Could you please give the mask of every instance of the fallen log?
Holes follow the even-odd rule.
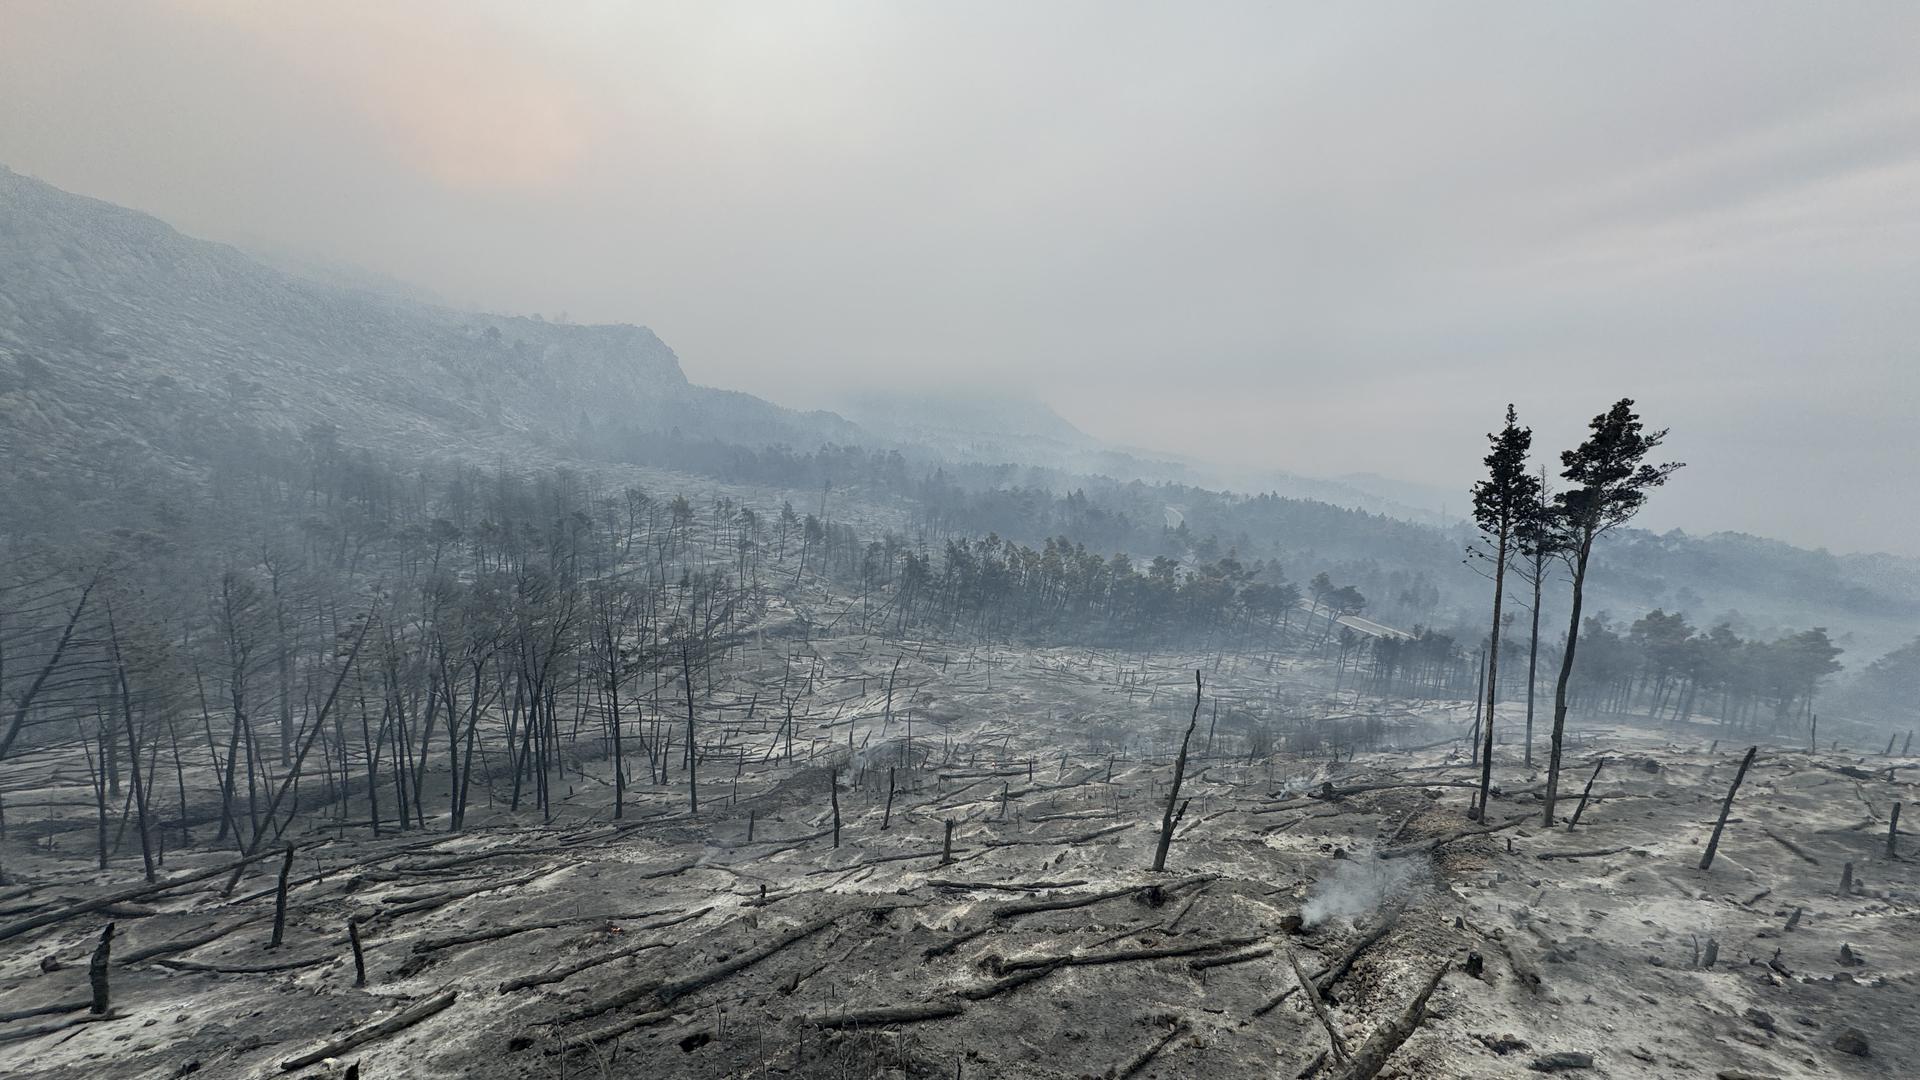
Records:
[[[80,1011],[89,1008],[90,1002],[85,1000],[48,1005],[0,1013],[0,1023],[10,1023],[18,1020]]]
[[[86,1024],[124,1018],[122,1014],[111,1011],[104,1014],[88,1014],[57,1022],[21,1028],[8,1027],[0,1028],[0,1042],[21,1041],[64,1031]]]
[[[594,830],[585,834],[550,844],[516,847],[510,844],[419,863],[395,865],[392,870],[403,873],[425,873],[497,858],[553,854],[614,839],[642,828],[685,819],[683,815],[668,811],[641,819]],[[415,845],[411,850],[444,842],[444,838],[424,845]]]
[[[798,990],[801,985],[837,962],[830,955],[808,968],[795,971],[779,984],[778,989],[783,996],[790,996]],[[828,942],[823,951],[830,950],[842,935],[837,930],[834,938]],[[845,963],[857,948],[849,950],[839,958],[839,963]]]
[[[1628,850],[1627,845],[1609,848],[1578,851],[1567,851],[1545,852],[1538,853],[1536,858],[1543,861],[1560,860],[1566,860],[1605,856],[1619,853]]]
[[[1299,798],[1282,801],[1273,805],[1252,808],[1244,812],[1253,815],[1258,815],[1305,809],[1318,805],[1320,800]]]
[[[931,887],[956,890],[983,890],[1017,892],[1027,892],[1076,887],[1087,884],[1086,879],[1079,879],[1063,881],[1042,881],[1023,883],[1005,883],[949,880],[945,879],[928,879],[925,884]]]
[[[804,846],[813,841],[831,835],[830,829],[798,837],[778,840],[756,841],[755,844],[769,844],[776,845],[758,857],[765,858]]]
[[[97,909],[95,913],[115,919],[134,919],[154,916],[161,913],[158,909],[146,906],[127,904],[114,904]],[[62,895],[56,898],[60,902],[71,904],[83,902],[83,898],[70,895]]]
[[[921,852],[913,852],[876,856],[840,866],[831,866],[809,871],[807,876],[817,876],[888,863],[928,858],[950,859],[953,854],[969,852],[970,848],[961,847]]]
[[[283,1060],[280,1065],[281,1071],[293,1071],[339,1055],[353,1048],[408,1028],[442,1011],[453,1004],[457,996],[457,990],[449,989],[414,1004],[386,1019],[327,1042],[313,1051]]]
[[[1516,826],[1530,819],[1533,815],[1518,815],[1500,824],[1473,827],[1431,840],[1379,852],[1378,857],[1382,859],[1393,859],[1434,852],[1441,847],[1459,840],[1500,831]]]
[[[1363,953],[1384,938],[1396,923],[1404,908],[1404,901],[1389,907],[1383,911],[1379,922],[1369,933],[1360,939],[1337,961],[1318,976],[1315,985],[1321,997],[1328,998],[1331,987],[1347,975]]]
[[[120,958],[119,963],[124,966],[179,952],[189,951],[220,939],[249,924],[265,917],[263,912],[215,928],[210,931],[190,937],[174,939],[131,951]]]
[[[1210,885],[1201,885],[1181,908],[1174,918],[1168,921],[1165,926],[1168,933],[1177,932],[1180,925],[1205,893]]]
[[[417,954],[488,941],[497,940],[523,933],[558,928],[579,923],[614,922],[676,913],[679,909],[661,909],[637,913],[584,916],[572,916],[504,926],[439,937],[422,939],[412,944],[411,951]]]
[[[449,836],[442,836],[433,839],[411,843],[381,853],[360,858],[310,873],[290,880],[289,889],[296,889],[370,866],[383,860],[433,847],[454,838]],[[274,895],[278,888],[277,884],[237,897],[226,897],[222,907],[243,906]],[[393,871],[373,870],[353,875],[359,880],[379,882],[397,880],[401,875]]]
[[[1038,912],[1073,909],[1129,895],[1140,891],[1144,886],[1136,885],[1077,896],[1059,897],[1002,905],[993,909],[990,914],[997,919],[1005,919]]]
[[[656,1000],[665,1005],[754,965],[831,926],[841,918],[854,912],[848,911],[815,919],[771,941],[701,970],[662,983],[653,991]],[[858,909],[866,914],[886,907]]]
[[[674,864],[661,868],[643,872],[637,875],[638,880],[651,880],[673,876],[700,867],[704,864],[704,860],[690,860],[680,863]]]
[[[1024,818],[1026,822],[1035,824],[1061,820],[1092,820],[1113,818],[1118,816],[1117,812],[1112,810],[1087,810],[1028,817]]]
[[[1413,788],[1448,787],[1478,789],[1478,781],[1468,780],[1430,780],[1426,781],[1403,781],[1362,784],[1336,788],[1329,783],[1323,784],[1321,788],[1308,792],[1306,798],[1319,800],[1336,799],[1354,795],[1386,790]]]
[[[500,990],[505,993],[560,981],[587,969],[613,962],[653,949],[668,947],[669,942],[645,942],[623,948],[607,955],[595,957],[560,968],[509,980],[501,984]],[[655,984],[643,984],[635,995],[626,1001],[636,1000],[652,989]]]
[[[826,929],[848,915],[890,910],[914,905],[906,903],[888,903],[851,909],[816,918],[758,946],[744,951],[708,968],[674,979],[642,983],[543,1022],[550,1024],[567,1023],[601,1014],[651,995],[659,1005],[665,1006],[682,997],[746,969]]]
[[[1385,843],[1392,844],[1403,834],[1414,818],[1419,812],[1421,808],[1417,807],[1408,812],[1385,839]]]
[[[1050,966],[1025,970],[1000,978],[992,982],[963,990],[960,994],[970,1000],[985,1000],[1045,977],[1065,966],[1064,960]]]
[[[537,974],[509,980],[501,985],[501,992],[509,992],[560,981],[587,969],[616,961],[653,948],[666,947],[668,942],[645,942],[623,948],[607,954],[590,958]],[[635,933],[664,928],[696,919],[711,911],[711,906],[672,919],[629,929],[625,932]]]
[[[1343,816],[1349,811],[1337,809],[1326,813],[1305,815],[1301,817],[1294,818],[1279,825],[1265,827],[1261,831],[1262,835],[1271,835],[1287,831],[1308,821]]]
[[[943,942],[925,949],[922,954],[924,959],[931,959],[950,953],[965,944],[976,939],[985,934],[991,929],[991,923],[973,930],[961,933]]]
[[[155,895],[241,869],[255,862],[270,858],[282,857],[283,852],[277,850],[248,856],[230,863],[177,876],[160,882],[134,887],[31,917],[0,927],[0,940],[6,940],[35,929],[133,900]]]
[[[1064,837],[1003,840],[987,839],[981,842],[983,847],[992,848],[1019,846],[1030,846],[1075,845],[1091,841],[1098,838],[1132,828],[1136,822],[1124,822],[1119,824],[1076,835]]]
[[[1186,956],[1246,946],[1261,940],[1258,936],[1240,936],[1190,944],[1145,947],[1098,952],[1040,956],[998,961],[992,966],[996,974],[1005,974],[1024,970],[1062,966],[1095,966],[1121,962],[1144,961]]]
[[[501,880],[486,880],[464,888],[416,898],[405,899],[395,907],[384,907],[362,922],[362,927],[400,916],[434,908],[487,891],[524,885],[554,870],[543,869],[516,878]]]
[[[1450,960],[1437,969],[1401,1015],[1380,1026],[1354,1054],[1344,1070],[1334,1080],[1372,1080],[1382,1069],[1392,1054],[1409,1039],[1423,1021],[1428,1000],[1451,967]]]
[[[1202,957],[1189,961],[1188,966],[1190,970],[1199,971],[1246,962],[1271,955],[1274,950],[1271,946],[1261,946],[1234,953],[1212,957]]]
[[[329,955],[261,964],[223,965],[183,959],[156,958],[155,965],[173,970],[221,974],[260,974],[302,969],[332,962],[336,957]]]
[[[1343,1061],[1350,1057],[1351,1053],[1343,1035],[1334,1023],[1313,983],[1289,949],[1286,956],[1290,967],[1314,1014],[1327,1033],[1333,1053],[1338,1060]]]
[[[561,1046],[568,1049],[586,1047],[609,1041],[640,1027],[659,1023],[671,1018],[671,1010],[660,1009],[642,1013],[603,1027],[562,1040]]]
[[[861,1010],[843,1010],[807,1017],[806,1022],[814,1026],[840,1029],[884,1026],[944,1019],[964,1013],[964,1006],[956,1000],[931,1004],[883,1007]]]
[[[1807,852],[1794,842],[1771,829],[1766,829],[1765,832],[1768,837],[1790,852],[1811,865],[1820,866],[1819,860]]]
[[[1176,1021],[1167,1033],[1149,1047],[1137,1054],[1122,1066],[1118,1067],[1113,1074],[1119,1080],[1126,1080],[1142,1071],[1171,1043],[1190,1030],[1190,1026],[1184,1021]]]

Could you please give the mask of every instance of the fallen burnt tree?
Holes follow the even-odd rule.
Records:
[[[827,929],[843,919],[857,915],[871,915],[919,905],[913,902],[901,901],[860,906],[814,918],[716,964],[673,978],[641,983],[540,1022],[546,1025],[559,1025],[587,1019],[648,998],[663,1008],[680,998],[741,972]]]
[[[927,1004],[839,1010],[816,1014],[805,1018],[805,1022],[814,1026],[830,1028],[853,1028],[886,1026],[951,1018],[962,1014],[966,1008],[960,1001],[947,1001]]]
[[[425,1020],[451,1006],[457,998],[457,990],[448,989],[412,1005],[384,1020],[358,1029],[346,1035],[330,1040],[312,1051],[283,1060],[280,1066],[283,1071],[294,1071],[338,1056],[346,1051],[405,1029]]]
[[[1369,1080],[1378,1075],[1394,1052],[1412,1036],[1425,1018],[1428,1000],[1453,965],[1450,961],[1435,970],[1402,1013],[1376,1028],[1372,1035],[1355,1051],[1343,1070],[1335,1074],[1337,1080]]]

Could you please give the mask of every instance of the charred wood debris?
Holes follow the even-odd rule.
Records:
[[[664,767],[666,725],[640,780],[605,741],[579,740],[544,783],[564,792],[533,822],[501,808],[451,828],[354,830],[347,818],[371,811],[366,790],[261,796],[276,831],[232,829],[226,856],[204,845],[174,849],[151,882],[60,869],[51,856],[10,860],[0,898],[0,1059],[111,1063],[130,1057],[154,1073],[410,1075],[415,1060],[481,1075],[604,1075],[618,1063],[719,1075],[818,1075],[827,1065],[901,1075],[1273,1075],[1352,1078],[1612,1070],[1606,1075],[1792,1076],[1782,1062],[1857,1060],[1883,1052],[1865,1023],[1818,1009],[1836,995],[1892,994],[1888,926],[1920,909],[1898,825],[1906,780],[1859,755],[1756,744],[1737,754],[1626,726],[1570,734],[1569,767],[1591,769],[1572,813],[1544,822],[1538,769],[1525,769],[1504,716],[1495,733],[1495,785],[1477,806],[1483,740],[1460,703],[1338,698],[1260,657],[1180,668],[1180,657],[972,647],[863,638],[838,653],[805,641],[804,687],[786,656],[774,702],[706,699],[662,683],[658,705],[684,711],[681,769]],[[1165,721],[1131,736],[1064,742],[1104,698]],[[285,1012],[268,1034],[182,1037],[215,1013]],[[479,782],[494,790],[510,763],[483,763]],[[1585,1011],[1588,1025],[1541,1023],[1545,1014]]]

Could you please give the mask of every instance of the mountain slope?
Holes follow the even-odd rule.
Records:
[[[690,385],[672,351],[645,327],[576,325],[460,312],[391,293],[285,274],[226,246],[191,239],[146,215],[67,193],[0,168],[0,494],[10,499],[13,526],[57,515],[103,525],[137,487],[161,504],[164,484],[258,452],[263,440],[331,439],[406,463],[439,457],[498,462],[618,460],[813,491],[865,481],[876,506],[914,505],[942,527],[1039,543],[1064,535],[1100,550],[1197,560],[1234,550],[1243,558],[1283,558],[1296,578],[1324,569],[1364,586],[1384,618],[1428,621],[1479,608],[1481,583],[1459,565],[1466,529],[1343,483],[1130,455],[1091,438],[1042,405],[986,398],[963,401],[896,396],[857,404],[871,432],[829,413],[797,413],[751,395]],[[1704,537],[1622,530],[1600,553],[1591,608],[1628,619],[1656,605],[1687,612],[1701,626],[1727,615],[1756,634],[1820,624],[1854,635],[1849,659],[1864,659],[1909,641],[1920,604],[1920,562],[1889,556],[1838,556],[1730,533]],[[1439,582],[1450,597],[1397,613],[1395,597],[1426,595]],[[890,443],[926,448],[922,456],[880,455]],[[1288,495],[1286,499],[1231,497],[1221,488]],[[945,467],[947,488],[936,492],[922,477]],[[1173,510],[1187,527],[1181,536],[1161,527]],[[779,443],[797,448],[791,455],[756,450]]]
[[[849,439],[857,430],[836,416],[789,411],[754,397],[690,385],[671,349],[643,326],[569,326],[532,319],[470,314],[365,290],[334,286],[277,271],[227,246],[189,238],[147,215],[68,193],[0,167],[0,417],[17,437],[7,450],[42,457],[76,454],[122,438],[159,453],[187,455],[193,438],[233,425],[292,436],[325,424],[360,446],[404,446],[409,453],[509,452],[528,446],[567,447],[583,427],[613,424],[665,432],[677,427],[744,444]]]
[[[1056,461],[1060,454],[1095,449],[1100,444],[1039,401],[1020,397],[953,391],[934,394],[874,391],[851,396],[839,410],[869,431],[892,441],[918,445],[953,456],[996,461]]]

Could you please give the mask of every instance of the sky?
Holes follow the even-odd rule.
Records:
[[[1648,527],[1748,531],[1818,547],[1920,554],[1920,119],[1920,4],[1886,3],[1339,4],[508,2],[267,4],[214,0],[0,1],[0,163],[66,188],[151,212],[198,236],[358,266],[415,283],[463,307],[649,325],[676,349],[691,379],[813,408],[861,391],[985,387],[1043,400],[1096,437],[1191,458],[1325,476],[1369,472],[1461,493],[1510,400],[1550,458],[1614,399],[1631,395],[1687,467],[1648,507]]]

